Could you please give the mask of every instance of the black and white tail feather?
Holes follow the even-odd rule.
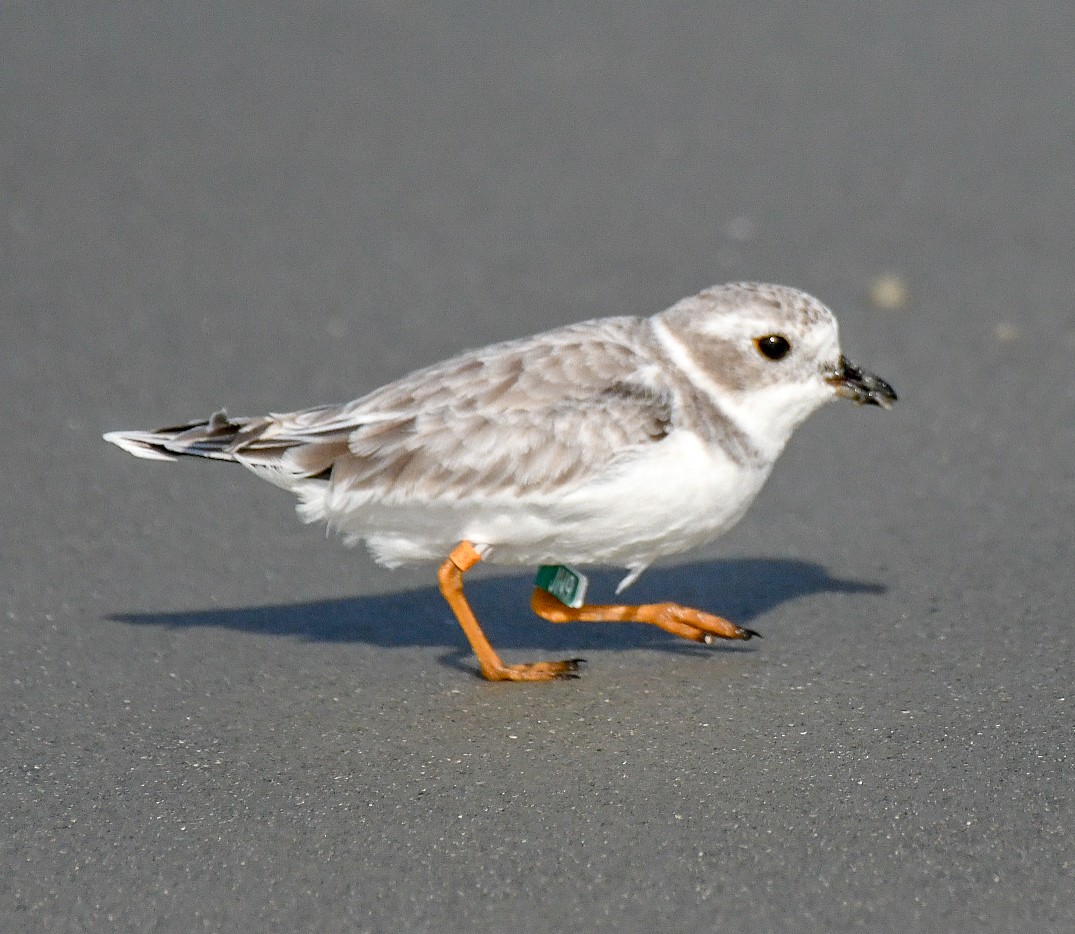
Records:
[[[174,461],[181,456],[191,456],[228,461],[237,461],[233,448],[240,433],[250,423],[251,419],[229,419],[224,409],[212,414],[210,419],[149,431],[135,430],[115,431],[104,434],[104,440],[111,442],[134,456],[149,460]]]
[[[303,457],[313,439],[292,430],[277,416],[231,418],[221,409],[208,419],[150,431],[128,430],[105,433],[103,438],[139,458],[162,461],[174,461],[182,457],[196,457],[237,463],[278,486],[292,490],[304,481],[327,479],[327,466],[317,458]]]

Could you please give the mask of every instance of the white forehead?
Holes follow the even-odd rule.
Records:
[[[782,333],[786,331],[820,346],[837,340],[837,323],[831,310],[810,294],[790,287],[772,284],[747,282],[714,286],[679,302],[663,314],[684,322],[689,318],[692,330],[719,338],[732,339],[745,336],[754,337],[769,333]]]

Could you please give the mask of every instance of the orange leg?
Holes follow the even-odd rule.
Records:
[[[544,590],[534,589],[531,603],[533,611],[545,619],[555,623],[582,621],[587,622],[637,622],[654,624],[668,632],[686,639],[710,644],[717,638],[747,640],[761,633],[739,626],[721,617],[674,603],[664,603],[634,606],[626,605],[584,605],[578,608],[568,607]]]
[[[560,678],[575,678],[581,659],[576,659],[528,664],[504,665],[485,636],[464,595],[462,578],[464,573],[480,561],[482,557],[469,541],[460,542],[439,569],[438,576],[441,592],[456,616],[477,657],[484,677],[494,681],[545,681]]]

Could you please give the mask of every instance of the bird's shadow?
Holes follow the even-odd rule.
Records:
[[[457,667],[467,656],[465,640],[449,609],[434,586],[396,593],[283,604],[214,608],[176,612],[113,614],[109,619],[133,625],[153,625],[173,628],[220,627],[249,633],[296,637],[319,642],[354,642],[383,647],[438,646],[448,650],[442,661]],[[796,560],[743,558],[680,565],[653,571],[631,591],[630,602],[645,603],[668,599],[714,612],[747,626],[776,606],[799,597],[821,593],[885,593],[884,584],[835,578],[817,563]],[[701,646],[671,636],[651,626],[592,624],[562,626],[547,624],[532,614],[528,605],[533,578],[521,574],[480,579],[467,576],[466,594],[494,646],[501,649],[531,649],[576,653],[588,650],[624,650],[658,645],[671,651],[697,651]],[[591,573],[589,598],[594,602],[608,602],[619,576],[611,571]]]

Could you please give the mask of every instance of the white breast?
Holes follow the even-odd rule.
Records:
[[[629,566],[687,550],[721,535],[740,519],[763,485],[770,467],[742,467],[717,450],[708,447],[693,433],[678,430],[606,479],[583,486],[566,497],[562,505],[567,543],[578,547],[579,557],[565,559]]]

